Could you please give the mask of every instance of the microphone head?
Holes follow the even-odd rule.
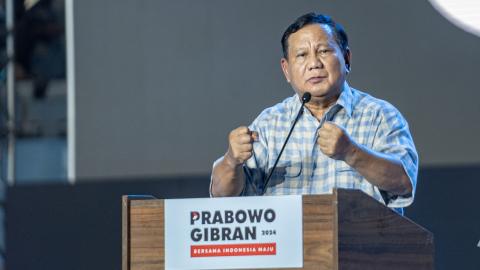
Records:
[[[302,97],[302,103],[307,103],[309,102],[311,98],[311,94],[309,92],[305,92]]]

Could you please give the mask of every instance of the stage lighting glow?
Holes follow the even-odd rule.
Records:
[[[430,2],[436,10],[451,22],[458,27],[464,30],[480,37],[480,0],[429,0]]]

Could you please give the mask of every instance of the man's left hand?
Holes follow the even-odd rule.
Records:
[[[355,144],[349,136],[345,130],[345,129],[337,125],[332,122],[325,122],[318,132],[318,137],[317,142],[322,152],[329,157],[338,160],[344,160],[344,162],[349,155],[353,154]]]

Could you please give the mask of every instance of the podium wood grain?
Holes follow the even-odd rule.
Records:
[[[122,269],[135,270],[149,270],[164,269],[164,201],[155,199],[153,197],[133,198],[124,195],[123,200],[123,235],[122,239],[123,245],[122,250],[123,254]]]
[[[375,270],[380,269],[399,270],[422,269],[434,269],[434,245],[433,234],[407,218],[399,215],[395,212],[372,199],[362,192],[339,189],[337,193],[338,205],[338,247],[340,255],[339,260],[339,269],[358,270],[368,269]]]

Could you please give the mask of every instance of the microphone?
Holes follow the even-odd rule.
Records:
[[[262,195],[264,195],[267,188],[268,184],[275,169],[283,152],[286,145],[297,122],[300,117],[303,113],[304,105],[309,102],[311,98],[311,94],[309,92],[305,92],[302,97],[302,103],[299,112],[298,112],[296,117],[289,132],[285,141],[275,162],[273,166],[268,175],[262,190]]]

